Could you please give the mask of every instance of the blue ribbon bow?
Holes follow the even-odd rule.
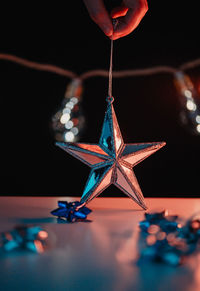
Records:
[[[84,220],[88,217],[86,216],[93,210],[91,210],[78,201],[71,202],[63,201],[58,201],[58,208],[52,211],[51,210],[51,214],[58,217],[59,218],[64,218],[69,222],[74,222],[78,220]]]
[[[183,258],[193,253],[198,250],[198,244],[200,241],[200,219],[190,219],[182,226],[178,221],[178,216],[168,216],[167,212],[163,211],[164,212],[152,213],[146,213],[145,216],[146,219],[140,222],[141,235],[140,238],[141,254],[140,259],[151,260],[151,261],[162,262],[166,263],[170,265],[176,266],[182,263]]]
[[[7,252],[17,249],[22,249],[29,250],[36,253],[42,253],[44,250],[46,246],[46,240],[49,234],[45,231],[39,226],[16,226],[14,229],[8,232],[4,232],[0,234],[1,242],[1,246],[4,251],[9,251]]]

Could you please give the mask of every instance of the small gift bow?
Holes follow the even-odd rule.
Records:
[[[71,202],[63,201],[58,201],[58,208],[52,211],[51,210],[51,214],[58,217],[59,218],[64,218],[69,222],[74,222],[78,220],[84,220],[88,217],[86,216],[93,210],[91,210],[85,206],[84,205],[86,204],[81,203],[78,201]]]
[[[4,251],[11,251],[15,249],[22,249],[29,250],[36,253],[42,253],[46,247],[47,245],[46,240],[48,236],[48,233],[39,226],[16,226],[12,231],[6,232],[1,233],[1,245]]]
[[[145,213],[145,217],[146,219],[140,222],[141,236],[140,245],[142,245],[141,252],[141,258],[159,262],[164,262],[168,264],[176,266],[182,263],[184,258],[197,250],[200,242],[200,220],[191,218],[182,226],[178,221],[178,216],[169,216],[167,210],[162,212],[154,213]]]

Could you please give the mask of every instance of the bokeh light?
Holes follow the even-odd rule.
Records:
[[[79,140],[83,132],[85,123],[85,119],[81,107],[81,101],[82,93],[83,89],[81,80],[77,79],[73,79],[68,85],[66,91],[61,107],[52,118],[52,128],[54,132],[55,139],[60,142],[74,142]]]

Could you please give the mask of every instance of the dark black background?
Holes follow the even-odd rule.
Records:
[[[0,123],[1,145],[1,174],[0,191],[1,195],[71,195],[80,196],[89,172],[89,168],[54,145],[54,138],[50,129],[51,116],[55,113],[61,102],[69,79],[51,73],[35,71],[4,61],[0,61],[0,82],[1,118]],[[173,77],[168,74],[158,74],[153,76],[143,77],[133,77],[114,80],[113,89],[115,99],[115,109],[125,142],[167,141],[167,146],[146,160],[134,169],[145,196],[159,196],[200,197],[199,185],[200,145],[200,136],[193,136],[185,128],[180,125],[178,116],[180,108],[177,93],[173,84]],[[108,69],[109,61],[110,41],[90,19],[82,1],[66,1],[62,5],[54,3],[43,4],[29,1],[27,5],[6,6],[1,8],[1,31],[0,52],[14,54],[34,61],[53,64],[73,71],[79,74],[92,69]],[[178,66],[187,61],[200,57],[198,1],[149,1],[149,11],[135,32],[124,38],[114,42],[114,70],[142,68],[159,65]],[[97,142],[99,138],[105,110],[108,81],[104,78],[89,78],[84,85],[83,108],[87,122],[87,127],[81,141],[90,142]],[[118,189],[111,187],[105,191],[104,195],[116,196],[123,195]],[[188,71],[189,75],[197,79],[200,75],[200,68]]]

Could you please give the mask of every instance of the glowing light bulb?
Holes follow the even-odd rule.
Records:
[[[81,101],[82,93],[83,89],[81,80],[77,79],[73,79],[67,87],[65,95],[60,109],[52,118],[52,130],[53,128],[55,138],[57,141],[66,142],[78,141],[80,137],[84,130],[85,119],[82,113],[81,106]]]
[[[67,102],[65,106],[67,107],[65,108],[73,109],[74,105],[74,103],[70,101],[71,102]]]
[[[70,118],[70,114],[69,113],[65,113],[61,116],[60,121],[63,125],[64,124],[67,123]]]
[[[196,128],[197,132],[200,133],[200,124],[198,124]]]
[[[183,125],[191,132],[195,134],[200,134],[200,102],[200,97],[194,85],[189,76],[182,72],[176,72],[174,75],[174,82],[176,87],[179,94],[178,95],[181,107],[180,114],[181,120]]]
[[[74,135],[71,131],[67,132],[66,132],[64,136],[65,137],[65,141],[67,142],[71,142],[74,141],[75,136]]]
[[[73,123],[70,119],[65,125],[66,130],[67,129],[71,129],[73,127]]]
[[[195,111],[197,107],[196,108],[196,104],[191,100],[188,100],[186,104],[187,109],[193,111]]]
[[[70,99],[72,103],[73,102],[75,104],[79,103],[78,102],[78,98],[77,97],[73,97]]]
[[[190,90],[186,89],[184,92],[184,93],[187,98],[191,98],[192,96],[192,92]]]
[[[196,118],[196,122],[199,123],[200,123],[200,115],[197,115]]]

